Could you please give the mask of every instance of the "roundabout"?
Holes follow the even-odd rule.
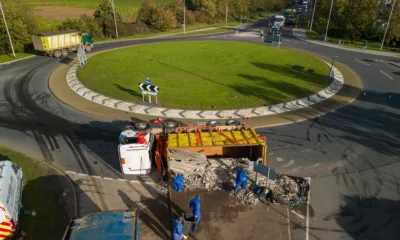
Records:
[[[318,54],[327,62],[333,56],[339,56],[337,67],[344,76],[345,83],[342,89],[333,97],[307,108],[294,112],[273,115],[280,116],[273,124],[291,123],[296,122],[297,117],[305,121],[278,127],[267,127],[259,129],[260,134],[268,137],[268,163],[282,173],[299,175],[312,178],[312,194],[311,205],[315,212],[315,217],[309,220],[309,230],[302,227],[293,230],[292,235],[298,239],[304,239],[305,231],[314,239],[365,239],[385,232],[384,239],[398,239],[393,219],[397,219],[398,194],[396,193],[399,167],[399,152],[400,146],[398,124],[400,113],[397,69],[384,62],[398,60],[387,57],[379,57],[362,53],[357,53],[309,44],[292,38],[290,33],[284,33],[284,46]],[[88,101],[70,90],[66,80],[66,75],[72,64],[66,60],[60,62],[40,57],[33,58],[3,66],[0,77],[3,91],[0,96],[2,111],[0,117],[1,135],[0,144],[7,146],[13,146],[30,155],[45,159],[68,170],[83,174],[113,178],[124,178],[118,171],[116,147],[117,136],[122,126],[133,118],[147,120],[148,115],[119,110]],[[170,39],[144,40],[99,44],[96,51],[102,51],[114,48],[138,44],[181,40],[175,37]],[[249,122],[257,122],[257,126],[265,126],[270,116],[252,118]],[[306,110],[318,108],[322,105],[326,110],[316,114],[308,115]],[[222,40],[239,40],[233,36],[227,34],[213,37]],[[362,84],[347,85],[352,78],[362,80]],[[384,224],[371,229],[367,227],[377,224],[369,219],[375,219]],[[207,40],[207,37],[188,37],[193,40]],[[241,37],[242,41],[261,41],[255,38],[248,39]],[[393,79],[386,78],[381,71],[392,75]],[[57,85],[62,86],[57,93],[52,88]],[[297,220],[295,215],[290,214],[290,221]],[[347,94],[347,101],[339,101]],[[378,218],[373,209],[380,211]],[[354,213],[350,217],[348,212]],[[299,222],[299,226],[306,226]]]
[[[152,84],[159,86],[160,90],[157,98],[164,108],[207,110],[215,109],[222,110],[266,106],[290,101],[305,97],[317,92],[329,85],[329,79],[325,77],[329,71],[328,66],[321,61],[307,54],[287,49],[279,49],[251,43],[219,41],[181,41],[177,42],[148,44],[106,52],[92,57],[86,66],[78,70],[78,77],[82,84],[93,91],[115,99],[130,102],[138,102],[143,99],[138,84],[145,82],[148,77],[152,79]]]

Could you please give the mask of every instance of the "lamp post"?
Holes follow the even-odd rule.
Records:
[[[333,68],[335,60],[338,56],[333,56],[333,58],[330,70],[329,75],[329,77],[331,77],[333,70]]]
[[[228,25],[228,0],[225,0],[226,4],[226,10],[225,21],[227,27]]]
[[[0,0],[0,8],[3,18],[3,22],[4,20],[5,27],[9,40],[12,52],[14,58],[16,57],[12,41],[8,28],[5,16],[1,2]]]
[[[313,10],[311,22],[310,27],[310,32],[312,29],[313,23],[315,12],[317,1],[318,0],[315,0],[314,4],[313,5]]]
[[[183,5],[184,10],[183,8],[184,14],[184,20],[183,24],[184,34],[186,34],[186,0],[184,0],[184,7]]]
[[[392,14],[395,7],[396,1],[397,0],[394,0],[391,11],[389,17],[387,25],[385,31],[384,35],[380,49],[381,52],[383,49],[383,47],[386,36],[389,26]]]
[[[331,15],[332,10],[333,6],[334,0],[332,0],[331,3],[331,5],[329,15],[327,24],[326,31],[324,39],[324,41],[327,41],[327,37],[329,26]]]
[[[249,22],[250,14],[250,10],[251,0],[249,0],[248,7],[248,13],[247,22]]]
[[[116,18],[116,14],[115,9],[114,0],[111,0],[113,10],[114,20],[115,26],[116,38],[118,38],[118,31]]]

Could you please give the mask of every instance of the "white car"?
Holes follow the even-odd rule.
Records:
[[[281,15],[276,15],[273,21],[275,26],[283,27],[285,22],[285,17]]]
[[[297,8],[297,13],[303,13],[303,8]]]

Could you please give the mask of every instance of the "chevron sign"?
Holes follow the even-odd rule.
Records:
[[[139,86],[139,88],[143,91],[155,92],[159,92],[159,87],[157,86],[152,85],[148,85],[144,83],[140,83]]]

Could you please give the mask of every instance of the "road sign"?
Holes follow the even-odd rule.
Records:
[[[157,96],[157,92],[154,92],[142,91],[142,94],[145,95]]]
[[[150,78],[147,78],[146,80],[146,84],[149,85],[151,85],[151,81]]]
[[[139,86],[139,87],[142,91],[155,92],[159,92],[159,88],[158,86],[150,85],[144,83],[140,83]]]

